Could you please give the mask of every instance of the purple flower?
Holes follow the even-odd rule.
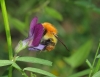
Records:
[[[41,40],[43,35],[44,29],[42,25],[42,24],[36,22],[38,22],[38,18],[36,17],[34,17],[31,22],[30,25],[29,35],[27,39],[26,37],[26,39],[22,41],[24,46],[25,45],[27,44],[29,48],[29,50],[38,51],[40,51],[44,49],[45,45],[40,44]]]

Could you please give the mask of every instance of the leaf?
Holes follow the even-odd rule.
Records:
[[[93,68],[91,64],[87,58],[86,61],[86,62],[90,68]]]
[[[97,7],[93,4],[88,3],[90,2],[84,1],[75,1],[75,4],[83,7],[88,8],[97,13],[100,14],[100,8]]]
[[[11,65],[17,69],[17,70],[21,71],[22,69],[15,63],[14,63]]]
[[[11,65],[13,62],[9,60],[0,60],[0,67],[4,66]]]
[[[31,77],[36,77],[36,75],[31,72]]]
[[[94,7],[92,10],[97,13],[100,14],[100,8]]]
[[[32,63],[36,63],[45,65],[52,66],[52,62],[47,60],[37,58],[33,57],[19,57],[15,60],[17,61],[28,62]]]
[[[75,1],[75,4],[86,8],[93,8],[94,6],[95,5],[88,3],[90,2],[84,1]]]
[[[1,77],[9,77],[7,76],[0,76]]]
[[[99,55],[95,58],[100,58],[100,53]]]
[[[96,72],[98,73],[96,73],[91,77],[100,77],[100,71]]]
[[[73,74],[67,77],[81,77],[85,75],[89,74],[90,70],[91,69],[87,69],[85,70],[84,70],[80,72]]]
[[[100,70],[100,57],[99,59],[100,53],[97,57],[96,55],[96,58],[99,58],[96,64],[95,68],[93,72],[94,74]],[[97,51],[97,55],[98,54],[100,47],[100,42],[98,46],[96,53]]]
[[[62,21],[63,19],[62,15],[57,11],[54,9],[50,7],[45,7],[45,12],[50,16],[58,20]]]
[[[27,32],[26,34],[25,29],[26,28],[25,23],[21,21],[16,18],[14,18],[10,16],[9,17],[9,21],[11,25],[12,23],[13,27],[14,27],[18,30],[25,36],[27,36]]]
[[[35,6],[35,2],[37,1],[31,0],[27,1],[22,1],[22,2],[20,6],[16,12],[18,12],[15,14],[22,16],[24,15],[22,14],[26,14],[27,11],[27,13],[32,9],[29,9],[33,7],[34,4]],[[35,8],[33,8],[33,9],[34,9]]]
[[[89,54],[92,47],[93,41],[91,40],[89,40],[79,48],[76,52],[77,53],[75,53],[71,56],[68,58],[64,58],[64,59],[66,62],[67,63],[73,67],[74,68],[75,68],[81,65],[85,60]]]
[[[93,73],[95,73],[100,70],[100,57],[97,62],[94,70]]]
[[[56,77],[56,76],[48,72],[37,68],[27,67],[22,70],[25,70],[37,73],[45,75],[52,77]]]
[[[12,66],[21,72],[23,76],[28,77],[26,73],[15,63],[13,63]]]

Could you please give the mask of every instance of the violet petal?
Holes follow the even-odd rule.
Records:
[[[44,28],[43,28],[42,24],[37,24],[34,28],[34,38],[32,42],[32,46],[36,47],[37,46],[38,46],[41,40],[43,33]]]
[[[37,17],[34,17],[31,22],[30,24],[29,37],[33,35],[34,29],[35,25],[36,26],[38,19]]]
[[[40,44],[36,47],[29,47],[29,50],[38,51],[42,51],[44,49],[45,45]]]

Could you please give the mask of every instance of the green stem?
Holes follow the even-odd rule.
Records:
[[[99,43],[95,56],[93,61],[92,68],[89,74],[89,77],[91,77],[93,70],[93,69],[96,59],[97,56],[99,51],[100,43]]]
[[[95,68],[93,74],[94,74],[99,71],[100,67],[100,58],[99,58]]]
[[[8,77],[12,77],[12,69],[13,71],[12,64],[9,68],[9,73]]]
[[[9,54],[9,60],[12,60],[13,56],[12,50],[11,39],[10,30],[9,26],[7,13],[6,9],[5,0],[1,0],[1,7],[4,21],[5,28],[7,41]],[[12,65],[9,70],[9,77],[12,77]]]
[[[3,15],[5,28],[7,40],[8,46],[9,55],[9,59],[12,60],[13,56],[12,50],[11,39],[10,30],[9,26],[7,13],[6,9],[5,0],[1,0],[1,4],[2,12]]]

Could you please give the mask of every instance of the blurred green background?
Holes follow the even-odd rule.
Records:
[[[32,56],[44,59],[49,60],[53,62],[53,66],[51,67],[49,67],[37,64],[32,64],[19,62],[20,67],[23,68],[27,66],[31,66],[46,70],[58,76],[59,77],[75,77],[74,74],[83,71],[83,76],[79,76],[82,77],[87,77],[88,72],[89,73],[88,69],[89,69],[88,65],[86,63],[86,59],[89,59],[91,63],[92,62],[99,42],[100,32],[100,0],[6,0],[6,4],[9,20],[11,30],[12,42],[13,50],[19,41],[24,39],[29,36],[28,35],[29,25],[33,17],[36,16],[39,18],[39,22],[41,23],[45,22],[49,22],[53,24],[58,30],[58,35],[60,39],[64,42],[70,51],[67,51],[65,47],[58,41],[58,42],[54,50],[50,52],[31,52],[26,49],[19,53],[19,56]],[[0,59],[8,59],[8,52],[6,39],[3,21],[2,15],[2,11],[0,9]],[[14,69],[13,72],[13,77],[24,77],[18,71]],[[1,68],[0,69],[0,75],[5,74],[3,73],[7,68],[8,67],[3,67]],[[45,77],[45,76],[37,74],[36,73],[37,77]],[[29,74],[28,71],[27,74]]]

